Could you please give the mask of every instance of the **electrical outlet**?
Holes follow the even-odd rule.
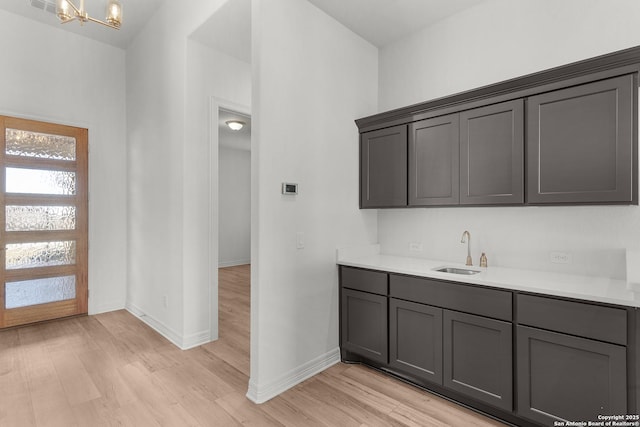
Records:
[[[572,261],[572,257],[571,253],[567,252],[561,252],[557,251],[555,252],[550,252],[549,257],[550,257],[550,261],[551,263],[560,264],[570,264]]]
[[[409,250],[412,252],[422,252],[423,250],[423,244],[420,242],[410,242],[409,245]]]
[[[165,309],[168,308],[168,296],[164,295],[163,298],[163,305]]]
[[[297,232],[296,235],[296,248],[299,249],[304,249],[305,245],[305,240],[304,233],[302,232]]]

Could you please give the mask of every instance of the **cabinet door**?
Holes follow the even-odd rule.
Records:
[[[524,148],[524,101],[520,99],[512,101],[462,112],[460,116],[460,204],[520,204],[524,202],[524,178],[523,174],[524,164],[523,152]]]
[[[403,125],[361,134],[360,158],[360,208],[396,207],[407,205],[407,126]]]
[[[409,205],[418,206],[459,204],[459,118],[458,114],[446,116],[415,122],[410,125],[409,142]]]
[[[553,421],[597,421],[600,414],[627,414],[626,377],[626,354],[625,347],[522,326],[517,327],[517,359],[518,415],[548,425],[553,425]]]
[[[374,361],[386,364],[388,360],[387,297],[348,289],[342,289],[341,345],[343,349],[362,356]]]
[[[448,310],[444,310],[443,316],[444,320],[444,386],[486,403],[508,411],[512,410],[513,406],[512,359],[513,355],[512,344],[512,324],[510,323]]]
[[[398,369],[420,378],[442,385],[442,309],[430,306],[391,298],[389,302],[389,329],[390,365]]]
[[[637,143],[634,128],[637,119],[633,115],[637,95],[633,77],[628,75],[542,94],[528,98],[528,122],[527,126],[528,144],[528,191],[527,198],[529,203],[559,203],[570,202],[577,203],[632,202],[637,200],[636,178],[634,172],[637,167]]]

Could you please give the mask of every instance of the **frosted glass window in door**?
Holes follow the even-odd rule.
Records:
[[[59,241],[53,242],[19,243],[6,245],[6,266],[6,270],[64,265],[71,265],[76,263],[76,241]]]
[[[76,298],[76,276],[68,276],[39,279],[11,282],[5,283],[5,308],[10,309],[67,300]]]
[[[76,195],[76,175],[74,172],[51,170],[6,167],[6,193],[12,193],[35,194],[58,195]]]
[[[9,205],[5,206],[6,224],[5,231],[27,231],[56,230],[74,230],[76,226],[76,210],[75,206],[26,206]]]
[[[5,132],[6,144],[6,154],[11,155],[27,157],[32,157],[48,159],[67,160],[71,161],[76,160],[76,140],[74,137],[48,134],[30,131],[7,128]]]

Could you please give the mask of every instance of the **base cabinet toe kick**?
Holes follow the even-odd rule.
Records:
[[[340,337],[341,357],[344,362],[362,363],[507,423],[519,426],[618,425],[640,425],[637,415],[640,410],[640,315],[635,308],[522,292],[345,266],[340,266]]]

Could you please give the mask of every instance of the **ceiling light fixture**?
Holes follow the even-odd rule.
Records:
[[[235,120],[230,120],[232,121],[227,121],[225,122],[229,128],[235,131],[242,129],[245,124],[244,122]]]
[[[108,0],[107,4],[105,21],[103,21],[90,17],[84,8],[85,0],[80,0],[80,4],[78,8],[71,0],[56,0],[56,14],[63,24],[68,23],[75,20],[79,21],[81,25],[88,21],[94,22],[111,28],[118,29],[120,28],[122,21],[122,6],[120,0]]]

